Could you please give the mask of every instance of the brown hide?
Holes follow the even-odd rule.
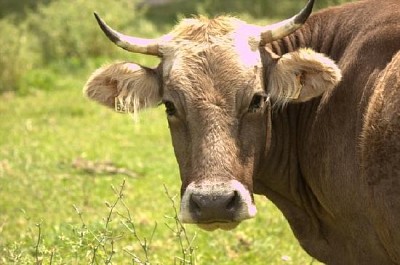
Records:
[[[328,264],[400,264],[400,235],[397,231],[400,224],[400,133],[399,76],[400,66],[398,52],[400,48],[400,1],[395,0],[357,2],[321,11],[311,17],[302,29],[287,37],[271,44],[273,51],[280,55],[302,47],[309,47],[334,59],[342,71],[342,81],[335,89],[318,98],[302,104],[292,104],[272,116],[272,146],[254,183],[255,192],[266,195],[282,210],[302,246],[313,256]]]

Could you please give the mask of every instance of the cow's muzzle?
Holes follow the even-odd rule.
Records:
[[[202,228],[206,230],[214,230],[218,228],[226,230],[233,229],[243,220],[254,217],[257,211],[251,193],[239,182],[235,180],[225,181],[219,181],[211,181],[196,183],[192,183],[187,187],[182,196],[180,218],[181,222],[198,224]]]

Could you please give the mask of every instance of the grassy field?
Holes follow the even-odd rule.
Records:
[[[82,88],[89,74],[102,64],[115,59],[133,61],[150,67],[157,62],[145,56],[127,53],[109,43],[96,25],[92,15],[93,10],[98,11],[109,24],[124,33],[145,37],[159,36],[169,30],[180,17],[198,13],[209,15],[232,13],[260,25],[265,25],[278,17],[285,18],[292,15],[304,5],[306,1],[280,1],[278,7],[273,0],[256,0],[251,6],[244,0],[202,1],[175,1],[166,6],[137,8],[138,0],[103,1],[87,0],[5,0],[0,3],[0,34],[8,38],[0,38],[0,264],[183,264],[187,265],[284,264],[302,265],[319,264],[303,251],[292,234],[286,221],[276,207],[264,197],[256,197],[258,216],[243,223],[233,231],[204,232],[195,226],[182,226],[176,218],[176,210],[179,204],[180,181],[163,108],[143,112],[136,124],[130,116],[119,114],[90,102],[82,96]],[[348,0],[320,0],[315,8],[337,4]]]
[[[172,148],[166,120],[162,108],[142,112],[139,123],[134,124],[129,116],[114,113],[89,101],[82,96],[81,89],[85,81],[87,72],[74,76],[56,76],[53,91],[39,91],[23,96],[7,93],[0,95],[0,264],[220,264],[318,264],[300,248],[281,213],[267,200],[261,197],[256,198],[259,211],[257,218],[245,222],[233,231],[218,231],[207,233],[194,226],[185,226],[185,233],[174,218],[175,214],[170,198],[178,195],[180,185],[179,174]],[[114,168],[124,168],[133,172],[137,175],[112,174],[112,170],[100,168],[105,163],[113,163]],[[175,197],[175,204],[179,206],[179,198]],[[170,195],[166,194],[164,184]]]

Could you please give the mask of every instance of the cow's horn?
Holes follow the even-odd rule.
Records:
[[[152,39],[139,38],[128,36],[118,32],[110,27],[100,18],[95,11],[94,15],[100,27],[107,37],[114,43],[118,46],[126,50],[131,52],[144,54],[153,55],[161,57],[162,55],[159,48],[159,44],[158,40]]]
[[[309,0],[306,6],[296,15],[291,18],[268,26],[262,31],[261,36],[261,46],[271,42],[282,38],[289,35],[302,26],[310,15],[312,11],[314,3],[314,0]]]

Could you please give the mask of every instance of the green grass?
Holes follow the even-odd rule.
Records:
[[[8,93],[0,95],[0,264],[107,264],[108,259],[114,264],[134,264],[131,253],[135,253],[143,262],[147,258],[136,236],[122,222],[127,222],[129,213],[141,240],[150,239],[156,222],[157,226],[148,252],[148,260],[153,264],[182,264],[177,257],[182,257],[179,239],[176,234],[179,230],[171,231],[166,224],[174,228],[175,220],[165,216],[174,216],[174,209],[164,189],[164,184],[172,195],[179,194],[180,182],[178,168],[175,160],[165,117],[162,108],[142,112],[139,123],[134,124],[129,116],[117,114],[83,98],[81,91],[85,78],[61,75],[53,77],[56,82],[54,91],[43,90],[23,96]],[[185,226],[190,239],[195,235],[194,243],[196,264],[318,264],[299,247],[281,213],[266,198],[256,197],[259,213],[256,218],[245,222],[233,231],[205,232],[194,226]],[[110,160],[118,166],[130,169],[138,174],[139,178],[130,178],[123,175],[91,174],[72,167],[72,161],[79,157],[94,161]],[[112,213],[110,206],[121,197],[117,193],[125,177],[126,179],[122,196]],[[81,219],[74,206],[81,212]],[[112,219],[107,222],[110,211]],[[117,211],[123,215],[118,217]]]
[[[129,116],[114,113],[83,98],[81,89],[89,73],[111,58],[124,58],[150,67],[157,61],[142,55],[128,54],[108,42],[95,24],[91,11],[96,10],[115,28],[128,34],[151,37],[160,35],[169,30],[179,18],[198,12],[211,15],[230,12],[240,12],[240,17],[261,25],[270,23],[259,19],[275,18],[276,13],[258,6],[272,1],[256,1],[259,5],[248,6],[246,1],[217,1],[204,0],[199,2],[179,1],[163,7],[149,8],[146,12],[134,8],[136,1],[100,1],[74,0],[40,1],[50,4],[38,6],[35,12],[20,9],[23,5],[11,6],[15,1],[8,0],[3,5],[11,15],[22,11],[18,19],[8,15],[0,20],[0,30],[4,36],[14,36],[0,41],[0,94],[0,112],[0,264],[149,264],[194,264],[193,259],[199,264],[318,264],[301,249],[282,215],[271,202],[260,196],[256,197],[259,213],[256,218],[245,222],[233,231],[218,231],[207,233],[194,226],[185,226],[186,234],[175,217],[174,207],[165,192],[164,184],[171,196],[179,195],[180,183],[178,170],[163,109],[150,110],[140,114],[140,123],[134,124]],[[117,167],[126,168],[137,173],[137,179],[120,174],[96,174],[74,167],[73,162],[78,158],[93,161],[112,161]],[[267,11],[275,15],[261,16],[255,21],[250,15],[259,12]],[[285,2],[279,6],[279,10],[299,10]],[[326,0],[325,2],[342,2],[343,0]],[[175,196],[175,205],[179,204],[179,196]],[[195,255],[189,256],[193,247]],[[187,262],[180,260],[185,255]]]

